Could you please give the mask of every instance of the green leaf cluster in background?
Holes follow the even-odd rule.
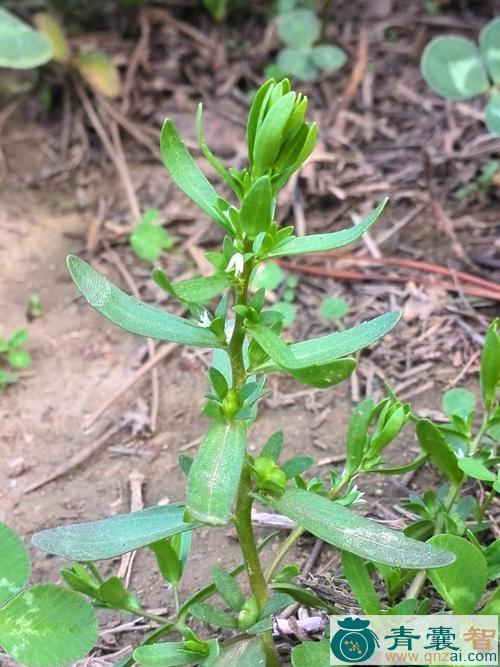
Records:
[[[489,131],[500,135],[500,16],[488,23],[480,32],[478,45],[470,39],[458,36],[438,36],[431,40],[424,50],[421,61],[421,69],[423,77],[429,86],[438,94],[453,100],[464,100],[487,93],[491,96],[485,108],[485,122]]]
[[[70,67],[94,90],[108,97],[116,97],[120,92],[120,79],[118,69],[107,55],[99,52],[85,52],[73,53],[62,27],[50,12],[37,12],[33,18],[35,29],[4,8],[0,8],[0,67],[15,69],[32,69],[51,62],[63,67]]]
[[[85,656],[97,639],[97,622],[94,610],[79,594],[51,584],[38,584],[30,587],[26,587],[30,572],[30,565],[27,553],[17,535],[4,524],[0,522],[0,551],[2,555],[0,562],[0,646],[13,658],[21,664],[36,667],[49,667],[71,663]]]
[[[53,55],[51,44],[47,38],[4,8],[0,8],[0,67],[5,67],[17,69],[30,69],[44,64],[50,61]]]
[[[321,23],[312,9],[300,6],[299,2],[282,1],[279,8],[278,25],[278,34],[285,47],[279,51],[276,63],[282,73],[302,81],[313,81],[323,72],[332,72],[342,67],[347,60],[345,52],[337,46],[327,43],[317,43],[321,32]]]
[[[2,369],[0,364],[0,394],[9,384],[15,384],[18,380],[17,375],[10,371],[16,371],[23,370],[28,367],[31,362],[31,355],[22,348],[28,337],[28,333],[25,329],[20,329],[15,331],[7,338],[0,337],[0,363],[4,365],[7,369]]]
[[[156,224],[156,221],[159,216],[159,211],[155,209],[147,209],[143,214],[140,220],[133,229],[130,238],[130,244],[133,250],[138,257],[146,261],[153,261],[157,260],[163,250],[172,248],[174,241],[165,229],[160,225]]]

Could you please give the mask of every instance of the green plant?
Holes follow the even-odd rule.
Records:
[[[460,199],[481,195],[487,195],[494,182],[498,180],[498,175],[500,171],[500,161],[492,159],[488,161],[478,174],[470,181],[464,185],[460,187],[454,192],[454,196]]]
[[[218,21],[224,19],[229,11],[233,8],[244,7],[249,4],[249,0],[203,0],[203,4],[213,18]]]
[[[50,13],[42,12],[35,14],[34,19],[36,30],[7,10],[0,7],[0,66],[18,70],[29,70],[51,62],[60,67],[74,69],[86,83],[99,92],[110,97],[118,95],[120,84],[118,71],[110,59],[104,54],[95,52],[85,53],[73,53],[62,28],[56,19]]]
[[[340,328],[342,326],[341,321],[344,316],[347,315],[349,309],[347,303],[341,297],[325,297],[321,303],[320,311],[323,318],[328,321],[337,322]]]
[[[27,330],[21,329],[12,333],[7,339],[0,337],[0,362],[4,362],[8,370],[3,370],[0,367],[0,392],[6,388],[9,384],[13,384],[17,382],[17,376],[9,371],[14,370],[24,370],[31,362],[31,358],[28,352],[22,348],[27,339],[28,335]]]
[[[174,240],[162,226],[155,224],[160,212],[155,209],[147,209],[143,214],[140,220],[133,229],[129,239],[131,247],[136,255],[140,258],[147,261],[153,261],[157,260],[163,250],[173,248]]]
[[[42,316],[43,312],[41,300],[40,296],[36,293],[32,293],[29,298],[27,314],[27,318],[31,321]]]
[[[223,167],[203,141],[200,110],[196,121],[202,152],[231,190],[234,204],[220,196],[195,164],[170,120],[166,120],[161,131],[161,149],[166,168],[179,188],[226,232],[221,251],[206,253],[215,270],[211,276],[173,283],[157,268],[152,278],[193,312],[191,320],[162,311],[128,296],[78,257],[68,257],[70,276],[91,305],[111,321],[134,334],[215,350],[208,378],[210,388],[203,411],[211,422],[194,459],[182,456],[178,462],[187,478],[186,501],[147,509],[98,521],[46,530],[33,536],[34,546],[76,562],[62,573],[67,583],[102,606],[119,609],[150,619],[159,625],[120,665],[181,665],[280,665],[271,634],[272,617],[295,600],[333,612],[332,606],[304,587],[290,580],[297,574],[297,567],[279,568],[298,537],[306,530],[341,550],[384,566],[409,570],[445,567],[455,558],[449,551],[409,538],[353,511],[361,495],[353,481],[363,471],[381,471],[381,454],[410,417],[409,407],[390,397],[376,405],[369,399],[355,409],[347,439],[347,462],[342,474],[331,471],[328,483],[305,474],[314,460],[304,454],[282,461],[283,434],[278,430],[255,455],[247,449],[248,430],[257,418],[258,401],[265,395],[266,375],[280,370],[308,386],[326,388],[344,380],[357,365],[351,355],[376,341],[395,326],[401,313],[392,311],[350,329],[287,345],[280,336],[282,315],[264,308],[264,290],[248,292],[257,268],[264,261],[283,256],[332,250],[356,240],[377,220],[385,205],[385,201],[357,225],[335,233],[295,237],[291,227],[280,228],[274,219],[277,194],[313,150],[317,126],[306,123],[307,98],[290,90],[289,81],[268,81],[258,90],[248,115],[247,130],[248,165],[241,170]],[[189,550],[189,532],[203,526],[221,526],[234,523],[244,562],[232,570],[213,568],[213,582],[178,603],[175,614],[168,618],[151,614],[113,577],[105,581],[93,562],[147,546],[154,551],[162,575],[176,590]],[[275,552],[265,573],[259,555],[270,538],[256,544],[250,513],[256,501],[292,519],[298,525]],[[233,633],[231,640],[200,639],[188,626],[190,616]],[[232,309],[225,293],[212,310],[204,306],[227,289],[233,294]],[[235,577],[246,570],[250,591],[245,594]],[[375,428],[368,438],[364,428],[374,420]],[[173,641],[158,642],[167,634],[174,634]],[[218,605],[207,601],[217,593]]]
[[[480,32],[478,47],[473,41],[460,36],[438,36],[429,42],[423,52],[421,62],[422,75],[428,85],[441,96],[454,100],[464,100],[488,93],[490,98],[484,109],[486,126],[490,132],[500,135],[500,51],[498,47],[500,40],[500,16],[488,23]]]
[[[278,68],[284,75],[288,75],[302,81],[314,81],[321,72],[332,72],[342,67],[346,61],[346,53],[338,47],[324,42],[318,43],[321,32],[321,23],[315,12],[313,7],[305,6],[298,0],[281,0],[278,4],[278,34],[285,47],[279,51],[276,63]]]
[[[494,320],[487,330],[481,359],[480,386],[482,410],[478,411],[474,394],[463,388],[452,388],[443,394],[443,410],[449,422],[438,424],[411,414],[408,406],[403,406],[403,412],[414,425],[422,454],[407,466],[384,467],[378,459],[365,462],[365,471],[397,474],[430,463],[446,482],[436,491],[428,489],[419,495],[412,492],[404,506],[416,516],[404,530],[406,535],[455,553],[455,562],[438,569],[431,568],[414,574],[374,562],[368,564],[345,553],[344,576],[364,613],[380,613],[374,610],[380,602],[370,575],[377,571],[382,578],[390,605],[398,599],[409,582],[403,598],[396,606],[399,610],[386,613],[428,613],[428,600],[418,598],[428,578],[445,604],[454,614],[498,614],[500,610],[499,588],[491,588],[500,576],[500,539],[494,539],[486,544],[490,523],[485,520],[485,514],[500,491],[500,475],[498,449],[500,441],[500,405],[498,399],[500,387],[500,320]],[[386,429],[392,422],[398,428],[403,418],[395,403],[386,415]],[[362,425],[365,442],[369,439],[369,418]],[[383,429],[376,428],[374,436],[384,441]],[[482,492],[477,495],[469,492],[475,487]],[[368,414],[362,408],[366,401],[358,407],[362,414]],[[354,414],[351,424],[352,429],[356,418]]]

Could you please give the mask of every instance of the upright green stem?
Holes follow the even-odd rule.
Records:
[[[252,593],[257,603],[259,610],[264,606],[268,596],[267,584],[263,572],[253,530],[251,519],[251,512],[253,499],[250,494],[252,487],[249,465],[245,460],[242,471],[237,494],[234,521]],[[237,314],[232,335],[228,347],[228,353],[230,361],[232,374],[232,391],[238,393],[245,385],[247,377],[243,351],[245,336],[244,321],[242,316]],[[236,290],[236,305],[247,305],[249,281],[253,266],[250,261],[245,267]],[[275,647],[271,631],[262,634],[262,639],[266,655],[266,667],[279,667],[280,663]]]
[[[253,499],[250,495],[252,488],[249,466],[245,461],[238,489],[234,520],[249,579],[251,590],[260,609],[264,604],[267,598],[267,589],[254,536],[251,520],[251,511]],[[232,390],[237,393],[244,387],[247,375],[244,361],[243,350],[245,335],[242,316],[237,315],[228,350],[232,373]],[[250,276],[253,267],[249,263],[242,274],[236,290],[236,304],[246,306],[248,298],[248,288]]]
[[[264,577],[254,536],[251,520],[251,511],[253,500],[249,493],[252,487],[248,465],[245,462],[239,485],[234,520],[249,579],[251,590],[257,602],[259,609],[263,606],[267,598],[267,586]]]

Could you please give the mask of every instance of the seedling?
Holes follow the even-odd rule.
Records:
[[[141,219],[134,228],[130,236],[130,244],[135,254],[141,259],[148,261],[153,261],[157,260],[164,249],[169,249],[173,247],[174,240],[162,226],[155,223],[159,215],[159,211],[155,209],[147,209],[142,216]]]
[[[105,54],[94,52],[73,53],[62,28],[54,17],[50,13],[40,12],[34,16],[35,29],[4,8],[0,8],[0,67],[10,68],[18,70],[29,70],[51,62],[63,67],[67,67],[78,73],[85,82],[100,93],[112,97],[119,93],[119,74],[111,60]]]
[[[490,97],[484,109],[486,127],[490,132],[500,135],[500,51],[498,47],[500,40],[500,16],[488,23],[481,31],[479,37],[479,46],[471,40],[460,36],[439,36],[431,40],[424,50],[421,61],[421,69],[423,77],[427,83],[437,94],[452,100],[464,100],[486,94]]]
[[[27,331],[23,329],[14,332],[6,339],[0,337],[0,362],[7,366],[7,370],[0,369],[0,392],[4,390],[9,384],[15,384],[18,379],[16,375],[9,371],[24,370],[31,362],[31,358],[28,352],[22,348],[27,339],[28,335]]]
[[[327,297],[322,300],[320,311],[322,316],[325,320],[337,323],[337,326],[342,327],[341,320],[348,312],[348,306],[344,299],[337,297]]]
[[[282,562],[299,536],[306,530],[329,544],[362,560],[404,570],[434,570],[449,565],[456,557],[448,550],[403,535],[361,515],[353,507],[361,497],[354,480],[363,471],[385,471],[384,450],[410,418],[409,408],[391,397],[376,405],[369,402],[357,407],[347,437],[346,465],[342,473],[331,471],[328,483],[305,473],[314,461],[310,456],[282,457],[283,435],[279,430],[254,455],[247,445],[269,374],[280,371],[304,384],[322,389],[348,378],[357,364],[352,355],[385,335],[398,323],[400,312],[389,312],[347,330],[289,344],[281,338],[282,316],[265,306],[263,289],[250,296],[249,288],[259,264],[284,256],[330,251],[353,242],[375,223],[385,207],[385,201],[358,224],[334,233],[296,237],[291,227],[280,228],[274,218],[277,194],[312,151],[317,127],[306,122],[307,98],[290,90],[290,82],[269,80],[258,90],[249,113],[246,136],[249,162],[242,170],[224,168],[202,140],[200,108],[197,121],[202,150],[232,192],[231,201],[220,196],[192,159],[171,120],[166,120],[161,133],[161,150],[168,173],[183,192],[226,233],[220,252],[206,253],[215,270],[211,276],[173,283],[158,269],[154,271],[154,280],[193,312],[193,318],[183,318],[135,300],[108,281],[83,260],[70,255],[68,262],[71,277],[91,305],[111,321],[134,334],[213,350],[212,366],[208,372],[209,392],[202,412],[211,420],[194,460],[182,456],[179,463],[187,478],[186,500],[96,521],[45,530],[32,537],[35,547],[75,562],[62,573],[67,583],[102,607],[121,609],[159,624],[135,651],[118,663],[123,667],[136,662],[141,665],[280,665],[272,637],[273,616],[295,600],[333,613],[331,606],[308,589],[290,581],[298,569],[280,570]],[[202,527],[234,525],[244,562],[232,570],[212,568],[212,582],[179,603],[171,617],[161,617],[142,609],[135,595],[125,590],[115,576],[106,580],[93,563],[148,546],[155,553],[162,576],[176,588],[189,550],[189,532]],[[275,551],[265,572],[259,554],[271,537],[257,545],[251,521],[251,509],[257,502],[289,518],[298,525]],[[191,616],[229,633],[232,639],[200,639],[189,626]],[[235,577],[245,570],[249,588],[241,587]],[[27,629],[22,618],[15,623],[21,637]],[[28,664],[57,664],[46,658]],[[485,385],[490,408],[493,400],[490,387]],[[171,641],[158,641],[169,633],[175,635]],[[364,424],[375,424],[368,437]],[[216,305],[210,308],[211,301],[225,292]],[[217,594],[216,604],[207,600]]]
[[[495,182],[499,183],[500,167],[500,162],[497,160],[489,160],[478,175],[470,182],[460,187],[454,192],[454,196],[461,199],[479,195],[487,195],[491,187]]]
[[[27,313],[27,318],[31,321],[38,318],[42,316],[43,311],[42,309],[42,305],[40,297],[37,293],[32,293],[29,298],[28,308]]]
[[[347,60],[345,52],[337,46],[326,43],[318,43],[321,32],[321,23],[312,8],[302,6],[299,0],[281,0],[278,7],[278,34],[285,47],[278,53],[276,65],[283,74],[293,77],[301,81],[314,81],[323,72],[330,73],[342,67]]]
[[[249,4],[249,0],[203,0],[203,3],[210,14],[215,21],[220,21],[226,17],[227,13],[233,6],[237,6],[241,7]]]

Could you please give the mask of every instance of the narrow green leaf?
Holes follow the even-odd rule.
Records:
[[[238,585],[233,577],[226,571],[219,567],[215,566],[212,569],[212,577],[218,592],[223,599],[234,611],[239,612],[244,604],[245,599]]]
[[[210,667],[266,667],[266,656],[261,637],[256,637],[249,640],[240,641],[222,650],[220,654],[211,665]]]
[[[165,291],[179,300],[187,303],[202,304],[207,303],[229,286],[231,282],[231,276],[227,273],[218,273],[208,276],[201,276],[176,282],[171,282],[163,271],[158,268],[154,268],[151,276],[158,286]]]
[[[182,564],[178,555],[167,539],[163,539],[148,545],[155,555],[160,572],[163,578],[176,588],[182,575]]]
[[[431,40],[424,49],[421,61],[421,69],[424,80],[438,94],[454,100],[464,100],[486,92],[490,86],[477,47],[471,40],[458,36],[439,36]]]
[[[163,124],[160,137],[160,149],[165,166],[172,179],[182,191],[208,215],[227,230],[228,224],[217,210],[216,204],[219,196],[208,180],[197,166],[180,138],[172,121],[168,119]]]
[[[186,506],[182,503],[174,503],[166,505],[150,507],[133,513],[117,515],[93,522],[76,524],[45,530],[35,534],[32,539],[32,544],[43,551],[61,556],[70,560],[85,561],[93,561],[111,558],[143,547],[160,540],[199,526],[199,522],[184,522],[183,517]]]
[[[213,168],[230,187],[234,187],[234,181],[229,173],[217,159],[208,146],[203,136],[202,123],[203,106],[200,102],[197,107],[196,122],[196,129],[198,142],[205,158]]]
[[[469,476],[482,481],[490,482],[494,482],[497,476],[485,466],[480,460],[470,457],[465,457],[458,460],[458,467]]]
[[[273,590],[288,594],[296,601],[308,607],[320,609],[323,609],[333,614],[334,609],[333,605],[322,599],[313,592],[308,589],[296,584],[285,582],[274,582],[272,585]]]
[[[145,667],[174,667],[179,665],[198,664],[203,661],[204,657],[201,653],[185,650],[183,647],[183,642],[163,642],[139,647],[135,649],[133,656],[136,663]]]
[[[0,7],[0,67],[19,69],[30,69],[44,64],[52,59],[52,48],[50,42],[41,34],[6,9]]]
[[[189,473],[187,487],[187,503],[189,511],[195,519],[214,525],[227,523],[230,517],[232,505],[239,481],[244,457],[246,441],[246,427],[241,420],[228,423],[216,423],[211,426],[201,444]]]
[[[27,582],[30,574],[30,563],[28,555],[19,537],[5,524],[0,521],[0,551],[1,555],[0,566],[0,606],[6,602],[7,600],[20,591]]]
[[[0,609],[0,643],[7,653],[20,663],[35,667],[50,667],[63,664],[72,664],[87,654],[97,640],[97,622],[94,610],[79,594],[50,584],[39,584],[23,591]]]
[[[276,593],[269,597],[264,606],[260,614],[259,618],[263,619],[281,612],[284,608],[288,606],[294,602],[294,598],[287,592],[281,592]]]
[[[350,376],[356,367],[356,360],[353,358],[337,359],[325,365],[313,365],[306,368],[292,369],[286,369],[289,374],[301,383],[318,388],[326,388],[332,386],[341,382]]]
[[[371,468],[365,472],[384,474],[391,475],[398,475],[415,470],[420,467],[428,460],[429,456],[428,454],[423,454],[407,464],[402,464],[398,466],[386,466],[374,468]]]
[[[500,384],[500,319],[495,319],[489,326],[486,332],[481,357],[480,380],[482,397],[483,403],[486,408],[492,408],[496,398],[497,389]]]
[[[116,576],[112,576],[100,585],[97,592],[92,596],[106,603],[109,607],[117,609],[124,609],[137,606],[137,601],[135,600],[133,595],[126,590],[121,580]]]
[[[401,317],[401,311],[392,311],[362,323],[355,327],[339,332],[335,332],[309,340],[292,344],[288,348],[287,356],[290,368],[306,368],[312,365],[322,366],[369,346],[385,335],[394,327]],[[258,370],[264,372],[279,370],[279,366],[271,360],[262,365]]]
[[[309,456],[297,456],[290,459],[281,465],[281,469],[285,474],[287,479],[291,479],[295,476],[300,475],[313,465],[314,461],[314,458]]]
[[[227,614],[227,613],[215,606],[207,603],[199,602],[190,606],[189,613],[199,620],[215,627],[226,628],[234,628],[236,625],[236,620]]]
[[[498,16],[485,25],[479,36],[479,40],[480,50],[484,60],[489,74],[492,80],[496,83],[500,83],[500,18]]]
[[[274,162],[278,155],[283,139],[284,131],[296,100],[296,93],[292,92],[288,92],[273,104],[269,110],[256,134],[253,158],[254,164],[254,174],[257,178],[265,174],[272,167]]]
[[[479,549],[465,539],[455,535],[443,534],[431,537],[427,543],[455,554],[455,561],[441,568],[428,570],[428,575],[434,587],[443,599],[452,610],[454,614],[472,614],[485,590],[487,582],[487,566],[485,558]]]
[[[289,255],[298,255],[319,252],[325,252],[348,245],[359,238],[374,224],[381,214],[388,202],[388,198],[386,198],[367,216],[362,221],[351,227],[340,231],[327,234],[321,234],[298,237],[289,237],[281,244],[271,250],[266,257],[279,257]]]
[[[292,649],[291,654],[292,667],[325,667],[330,664],[330,655],[331,655],[329,638],[326,638],[318,642],[316,641],[306,641],[299,644]]]
[[[280,430],[271,435],[260,452],[260,456],[270,458],[276,462],[279,458],[283,445],[284,436],[283,435],[283,431]]]
[[[442,474],[455,484],[460,482],[463,478],[463,474],[458,465],[456,456],[449,446],[444,437],[437,427],[429,419],[422,419],[417,423],[416,430],[417,437],[423,451],[430,456],[431,460]]]
[[[249,160],[250,167],[252,168],[253,164],[254,147],[257,130],[259,126],[259,121],[262,116],[271,93],[275,86],[275,81],[272,79],[268,79],[258,90],[253,100],[248,116],[246,132],[246,137]]]
[[[364,613],[376,615],[381,613],[381,608],[378,596],[363,559],[356,555],[346,551],[342,551],[342,563],[344,575],[354,596]]]
[[[368,440],[368,430],[374,405],[372,398],[367,398],[356,406],[352,411],[347,434],[347,450],[346,467],[350,472],[354,472],[358,467],[363,457]]]
[[[339,548],[370,560],[409,569],[416,568],[441,567],[453,561],[452,554],[406,537],[401,533],[386,528],[382,525],[358,515],[345,507],[326,498],[298,488],[287,488],[279,499],[268,496],[258,496],[259,500],[279,513],[288,517],[317,537]]]
[[[269,176],[265,175],[256,180],[244,197],[240,211],[240,222],[242,230],[246,233],[253,239],[260,233],[267,231],[272,221],[273,213],[273,199],[271,186],[271,182]]]
[[[86,262],[77,257],[70,255],[67,260],[69,271],[74,282],[91,306],[118,326],[132,333],[161,340],[202,347],[219,348],[223,346],[217,337],[208,329],[194,325],[184,319],[160,310],[142,302],[126,294],[97,272]]]

